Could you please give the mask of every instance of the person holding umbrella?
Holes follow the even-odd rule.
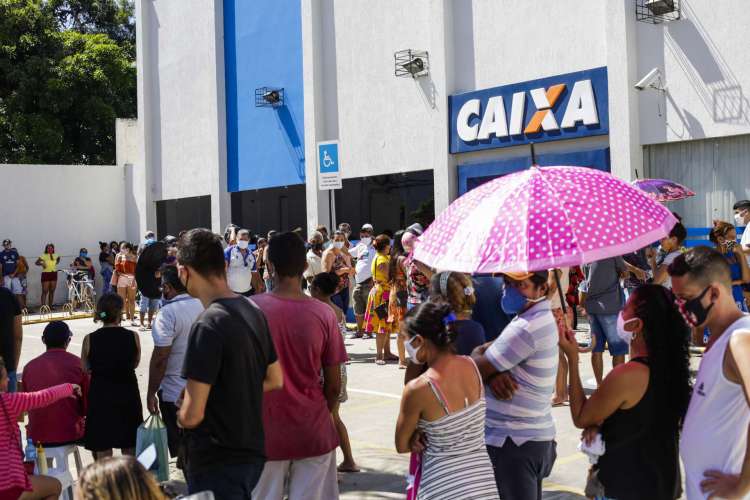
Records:
[[[494,469],[495,479],[501,498],[508,500],[542,500],[542,480],[550,474],[556,458],[555,427],[551,412],[551,396],[554,390],[558,363],[558,330],[549,299],[552,292],[548,282],[548,270],[524,273],[504,273],[505,283],[500,304],[507,315],[516,315],[496,340],[475,349],[472,356],[478,367],[484,381],[491,389],[487,394],[487,404],[485,441]]]

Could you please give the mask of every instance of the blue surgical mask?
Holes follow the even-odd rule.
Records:
[[[501,300],[501,308],[506,314],[513,315],[518,314],[526,306],[527,298],[523,295],[522,295],[518,289],[512,286],[506,284],[503,289]]]
[[[88,253],[84,252],[80,252],[79,255],[80,257],[85,259],[88,258]]]
[[[544,295],[536,299],[530,299],[523,295],[517,288],[506,284],[503,289],[503,293],[501,299],[501,307],[506,314],[513,315],[520,313],[524,308],[528,302],[537,303],[547,298]]]

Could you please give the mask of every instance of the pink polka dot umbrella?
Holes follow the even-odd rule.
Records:
[[[578,265],[632,252],[666,236],[677,221],[670,211],[637,188],[605,172],[585,167],[543,167],[533,166],[526,170],[498,178],[474,189],[456,200],[438,216],[420,238],[414,252],[416,259],[436,269],[471,273],[522,272]]]

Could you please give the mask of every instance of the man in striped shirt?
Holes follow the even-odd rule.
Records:
[[[496,340],[478,348],[473,356],[488,387],[485,440],[495,471],[495,478],[501,498],[508,500],[542,499],[542,480],[550,474],[556,457],[555,428],[551,412],[551,399],[554,389],[558,360],[558,333],[548,298],[550,291],[547,271],[529,273],[506,273],[501,306],[507,315],[516,315]]]

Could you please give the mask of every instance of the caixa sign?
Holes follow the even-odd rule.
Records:
[[[608,102],[607,71],[605,67],[578,72],[449,96],[450,134],[450,153],[458,153],[526,144],[530,142],[541,142],[604,134],[608,134]]]

